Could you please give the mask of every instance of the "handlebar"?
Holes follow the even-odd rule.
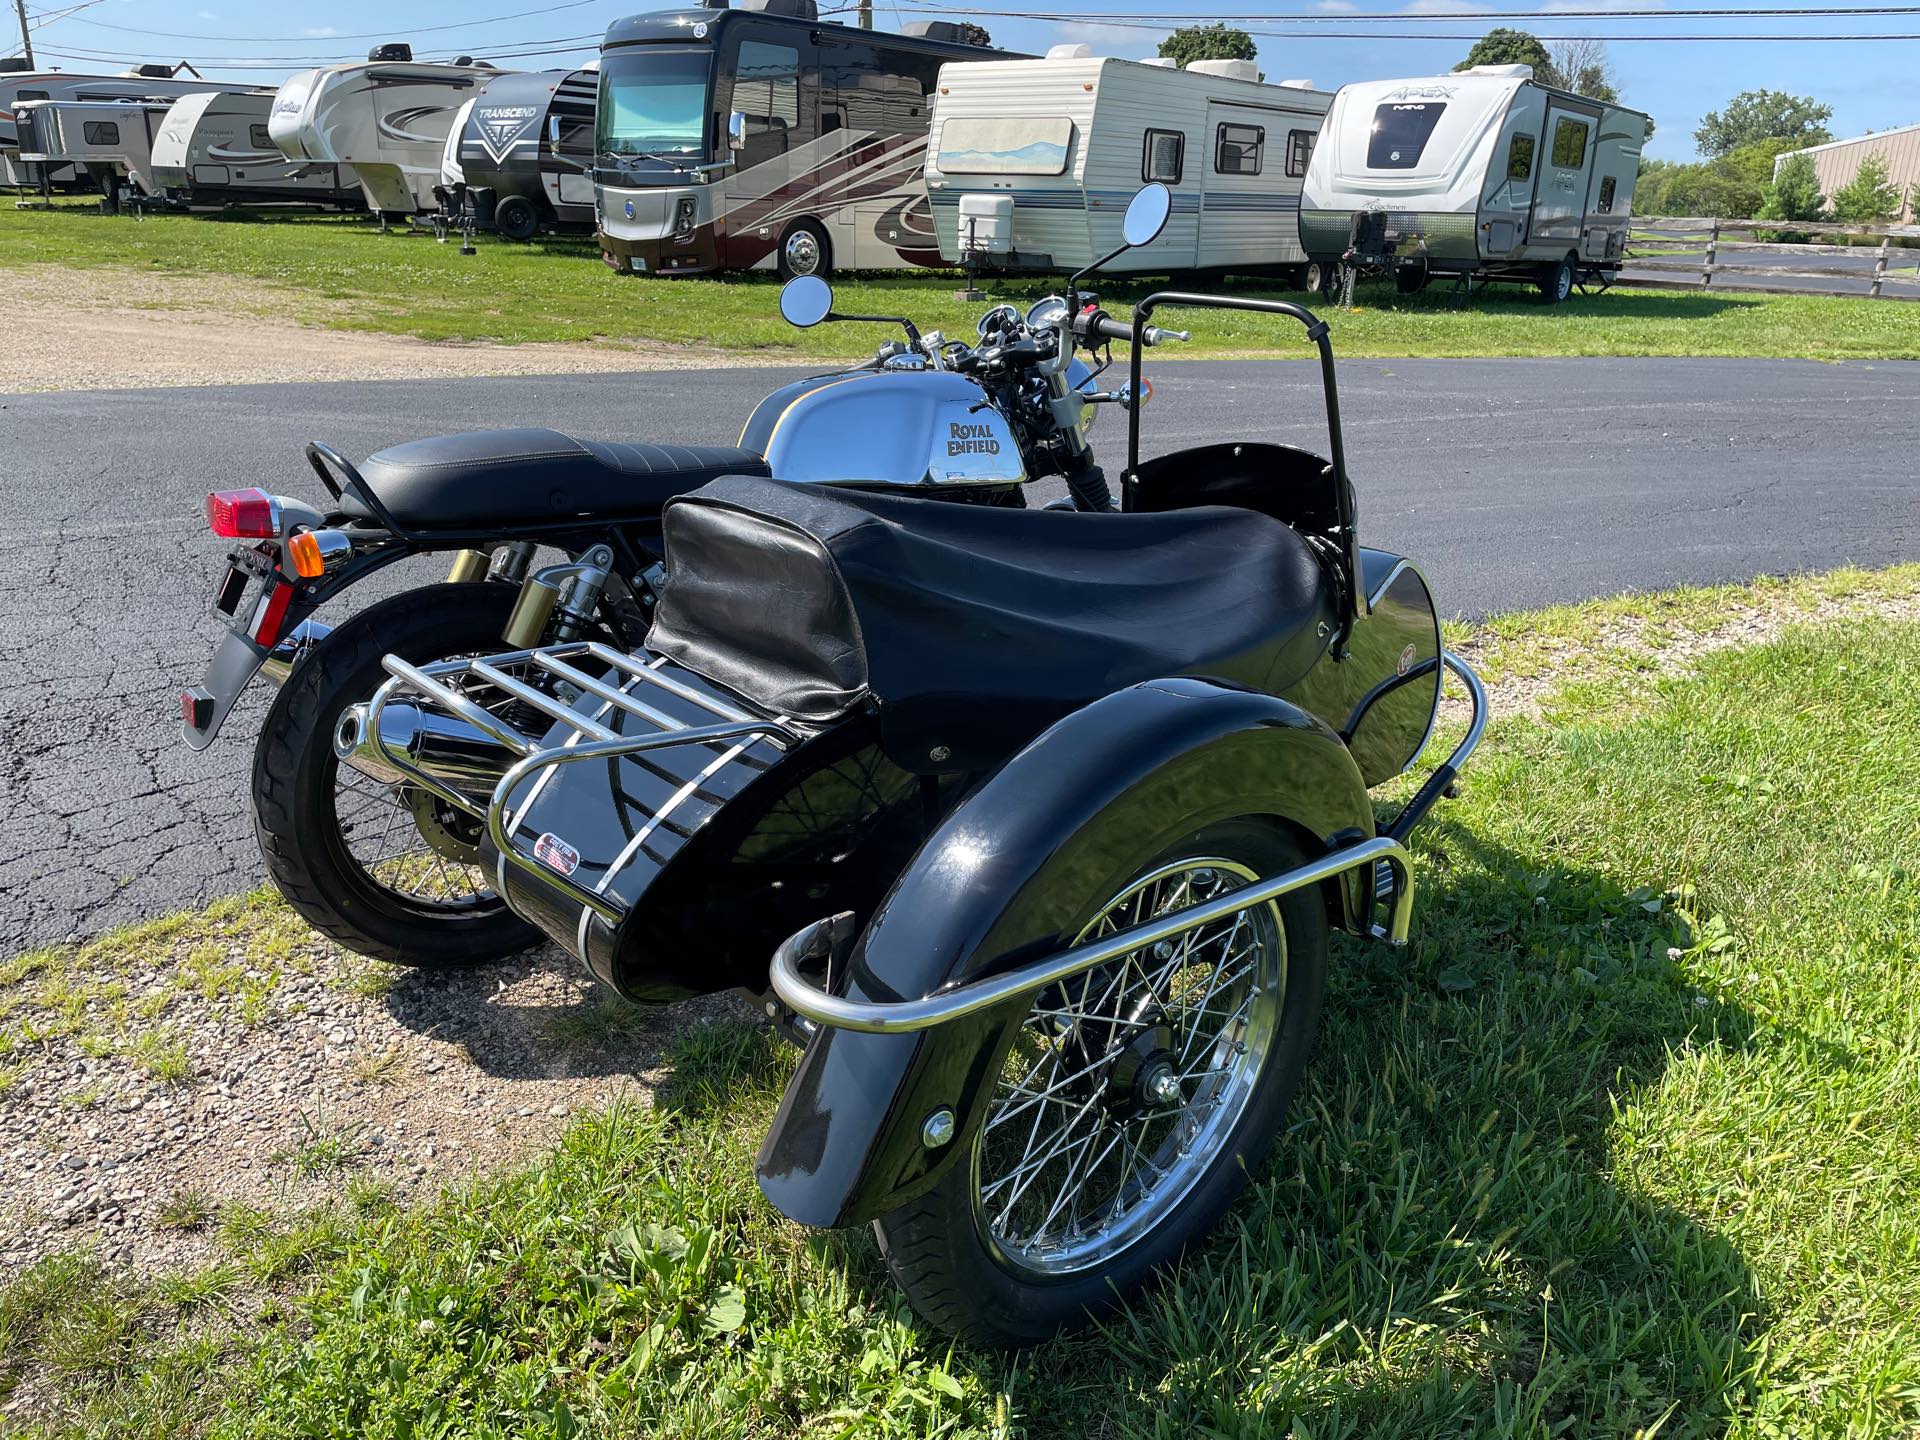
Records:
[[[1091,309],[1076,317],[1075,330],[1080,340],[1098,339],[1133,343],[1137,337],[1132,322],[1118,320],[1102,309]],[[1190,332],[1168,330],[1147,325],[1139,334],[1140,343],[1150,346],[1169,341],[1185,341],[1190,339]]]

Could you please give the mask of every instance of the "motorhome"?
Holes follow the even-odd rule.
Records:
[[[350,165],[356,173],[368,207],[383,216],[409,216],[438,206],[434,193],[450,128],[460,107],[500,72],[485,63],[464,60],[449,64],[412,62],[410,48],[402,43],[375,46],[367,61],[295,73],[279,87],[267,122],[272,142],[291,160]]]
[[[1003,57],[976,27],[938,21],[915,21],[898,34],[822,22],[813,0],[743,0],[732,7],[655,12],[617,21],[604,36],[597,117],[597,197],[603,258],[621,272],[684,275],[743,268],[777,268],[783,276],[828,274],[835,268],[900,268],[941,265],[922,176],[928,115],[940,66],[949,61]]]
[[[151,158],[154,140],[173,101],[168,99],[122,99],[97,101],[33,100],[14,104],[20,160],[28,165],[76,167],[117,206],[125,193],[154,196],[160,193],[152,174]]]
[[[267,124],[275,92],[265,90],[250,92],[211,92],[188,95],[174,101],[160,123],[152,145],[152,182],[171,202],[192,207],[218,207],[236,203],[309,204],[347,208],[361,204],[360,186],[351,168],[329,162],[291,161],[273,144]]]
[[[106,75],[31,70],[23,59],[0,60],[0,186],[19,188],[80,189],[95,189],[98,181],[76,165],[30,166],[19,158],[17,121],[14,112],[18,104],[48,100],[89,102],[173,97],[220,88],[199,79],[177,79],[175,65],[143,64],[122,74]]]
[[[930,133],[926,180],[942,256],[950,263],[1002,272],[1075,270],[1119,247],[1124,205],[1144,181],[1160,181],[1172,191],[1173,214],[1158,240],[1120,256],[1108,270],[1165,273],[1172,270],[1286,272],[1304,279],[1297,224],[1302,182],[1331,97],[1302,79],[1266,84],[1252,61],[1144,62],[1094,56],[1086,45],[1061,45],[1042,59],[947,65],[941,73]]]
[[[1355,83],[1338,90],[1307,176],[1300,222],[1303,246],[1317,262],[1346,262],[1392,274],[1403,293],[1418,290],[1436,275],[1535,283],[1549,302],[1564,300],[1577,282],[1611,278],[1622,262],[1634,189],[1648,126],[1645,114],[1544,85],[1527,65],[1495,65],[1435,77]]]
[[[592,68],[571,71],[507,72],[490,79],[480,93],[462,106],[447,138],[441,173],[448,222],[457,225],[466,220],[514,240],[529,240],[544,229],[592,229],[595,222],[593,185],[595,112],[599,79]]]

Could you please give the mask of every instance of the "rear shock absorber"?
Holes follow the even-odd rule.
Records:
[[[509,649],[533,649],[549,637],[555,644],[572,640],[594,622],[595,613],[613,563],[612,549],[602,543],[587,550],[577,561],[542,568],[524,583],[502,637]]]

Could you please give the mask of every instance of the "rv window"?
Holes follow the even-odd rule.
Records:
[[[1410,169],[1416,166],[1446,106],[1445,101],[1385,103],[1377,107],[1370,135],[1366,165],[1372,169]]]
[[[941,123],[937,148],[937,169],[950,174],[1057,175],[1065,172],[1073,125],[1068,117],[955,116]]]
[[[1506,176],[1509,181],[1522,181],[1529,179],[1532,173],[1536,140],[1532,134],[1516,134],[1511,141]]]
[[[1264,142],[1264,127],[1221,124],[1216,133],[1215,172],[1221,174],[1256,175],[1261,174]]]
[[[42,90],[24,90],[17,92],[16,100],[20,102],[51,99],[50,92]]]
[[[1600,187],[1598,201],[1599,210],[1604,213],[1610,213],[1613,209],[1616,192],[1616,179],[1612,176],[1608,176],[1603,179]]]
[[[120,137],[116,122],[86,122],[83,126],[83,137],[86,144],[93,145],[118,145]]]
[[[667,49],[637,46],[613,50],[603,59],[597,115],[597,150],[604,152],[643,155],[653,153],[704,154],[709,110],[709,72],[713,57],[710,48]]]
[[[784,135],[798,127],[799,53],[794,47],[744,39],[739,47],[732,106],[746,115],[748,135]]]
[[[1288,139],[1288,154],[1286,172],[1289,177],[1296,178],[1304,177],[1309,167],[1317,137],[1316,132],[1303,130],[1291,130]]]
[[[1171,185],[1180,183],[1183,175],[1184,133],[1177,131],[1150,129],[1145,132],[1141,176],[1143,182],[1161,182]]]
[[[270,151],[275,149],[268,127],[263,124],[252,124],[249,131],[250,141],[255,150]]]
[[[1554,134],[1551,159],[1554,166],[1560,168],[1578,168],[1583,164],[1587,145],[1589,127],[1582,121],[1564,118],[1557,123]]]

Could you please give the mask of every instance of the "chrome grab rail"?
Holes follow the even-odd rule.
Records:
[[[779,945],[770,965],[771,987],[780,1001],[798,1016],[821,1025],[876,1034],[914,1033],[1004,1004],[1147,947],[1361,867],[1383,863],[1393,868],[1398,880],[1388,926],[1374,928],[1376,936],[1398,946],[1404,944],[1410,926],[1413,892],[1410,854],[1398,841],[1382,836],[1343,847],[1319,859],[1130,928],[1000,974],[968,982],[920,999],[881,1002],[855,1000],[831,994],[811,983],[799,971],[800,960],[818,950],[838,917],[815,922]]]
[[[1453,651],[1442,650],[1442,663],[1459,677],[1468,689],[1473,708],[1467,732],[1444,764],[1457,771],[1480,743],[1488,720],[1489,701],[1483,682],[1468,662]]]

